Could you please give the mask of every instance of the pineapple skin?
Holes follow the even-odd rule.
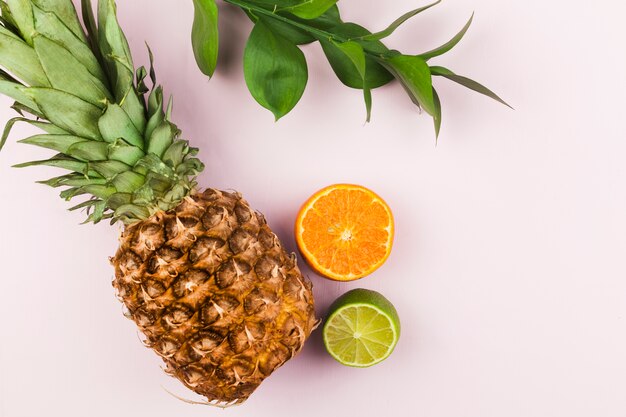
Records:
[[[121,236],[119,249],[111,261],[115,269],[114,287],[132,319],[146,338],[146,343],[166,362],[166,372],[180,380],[186,386],[211,402],[230,404],[244,402],[261,382],[280,366],[299,352],[316,324],[311,283],[300,273],[294,256],[287,254],[275,234],[271,231],[262,215],[252,210],[246,201],[237,193],[208,189],[187,197],[175,209],[158,212],[146,220],[127,226]]]

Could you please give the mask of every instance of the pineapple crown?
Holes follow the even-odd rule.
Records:
[[[151,51],[149,72],[142,66],[135,71],[127,40],[117,21],[115,0],[98,0],[97,25],[90,0],[81,0],[84,30],[71,0],[0,0],[0,93],[15,100],[13,107],[20,115],[8,121],[0,141],[1,150],[15,122],[25,122],[46,132],[19,141],[59,152],[49,159],[22,163],[16,167],[43,165],[65,169],[71,173],[40,182],[53,187],[62,187],[61,197],[68,200],[78,196],[88,196],[87,200],[69,209],[86,208],[88,216],[85,222],[98,222],[103,219],[120,220],[128,224],[148,218],[156,212],[173,208],[196,188],[195,177],[204,167],[196,157],[197,150],[179,137],[181,132],[171,121],[172,99],[165,108],[162,87],[157,85]],[[148,75],[151,81],[151,90],[145,85]]]

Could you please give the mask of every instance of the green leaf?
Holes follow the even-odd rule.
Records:
[[[313,19],[318,17],[325,13],[329,9],[336,4],[338,0],[306,0],[301,3],[291,7],[284,9],[287,11],[298,17],[305,19]]]
[[[29,119],[21,117],[16,117],[9,120],[6,124],[3,133],[2,137],[0,139],[0,151],[1,151],[15,123],[20,122],[25,122],[30,124],[35,127],[39,128],[51,134],[68,134],[65,131],[50,123],[36,121]]]
[[[86,43],[87,39],[84,33],[74,6],[72,0],[28,0],[43,11],[54,13],[64,25],[68,27],[74,34],[77,37]]]
[[[99,36],[97,27],[93,11],[91,0],[81,0],[81,9],[82,13],[83,21],[87,30],[88,39],[90,47],[93,53],[99,62],[104,66],[104,62],[99,46]]]
[[[96,197],[100,199],[106,199],[117,192],[117,191],[113,186],[94,184],[82,186],[78,189],[78,193],[73,195],[73,196],[81,194],[89,194]]]
[[[167,149],[169,148],[173,141],[175,135],[175,131],[171,123],[164,121],[156,128],[155,128],[149,139],[147,153],[152,153],[156,155],[160,158]]]
[[[362,79],[362,88],[364,92],[364,99],[366,107],[366,122],[369,122],[371,117],[371,107],[372,103],[371,90],[367,84],[367,76],[366,57],[362,46],[354,41],[349,41],[342,43],[334,43],[336,47],[340,50],[351,60]]]
[[[401,83],[415,104],[422,107],[429,115],[434,115],[436,112],[433,95],[432,80],[430,69],[424,60],[418,56],[396,55],[380,62],[385,62],[388,68]]]
[[[125,193],[132,193],[143,185],[146,179],[144,176],[139,174],[132,171],[128,171],[120,174],[115,177],[111,182],[117,191]]]
[[[218,9],[215,0],[193,0],[194,8],[194,18],[192,28],[192,47],[197,64],[200,69],[205,75],[212,76],[216,67],[219,47],[218,30]]]
[[[37,32],[45,37],[58,43],[71,53],[87,70],[103,84],[108,86],[108,79],[101,66],[96,55],[95,56],[90,47],[59,19],[55,13],[51,12],[46,12],[36,7],[33,8],[35,19],[35,28]]]
[[[440,3],[442,0],[438,0],[433,3],[426,6],[415,9],[404,14],[397,19],[393,22],[385,29],[381,31],[372,34],[359,37],[359,39],[366,40],[379,40],[387,37],[391,35],[398,27],[411,18],[420,13]]]
[[[4,80],[0,80],[0,93],[9,97],[26,106],[34,109],[39,110],[35,102],[26,93],[26,88],[20,84]]]
[[[275,115],[276,121],[284,116],[297,104],[305,89],[308,77],[306,61],[304,55],[294,43],[276,34],[265,24],[262,17],[256,23],[247,42],[244,53],[244,76],[249,90],[256,101]]]
[[[126,142],[122,139],[119,139],[109,145],[109,153],[108,157],[109,159],[122,162],[130,166],[134,166],[145,154],[140,148],[131,145]]]
[[[106,180],[101,178],[92,178],[86,177],[81,174],[72,173],[65,175],[52,178],[47,180],[41,181],[37,181],[37,183],[50,186],[50,187],[55,188],[65,186],[69,186],[76,187],[74,186],[93,185],[102,185],[106,184]]]
[[[11,15],[14,21],[17,25],[24,40],[30,45],[32,45],[32,36],[35,30],[34,23],[32,4],[30,0],[6,0],[11,12]]]
[[[81,173],[93,177],[97,177],[100,175],[95,171],[90,168],[90,164],[59,154],[50,159],[44,160],[32,161],[14,165],[14,167],[19,168],[34,166],[47,166],[65,169],[74,172]]]
[[[182,163],[185,155],[187,154],[186,150],[188,149],[188,142],[183,140],[177,140],[172,143],[168,148],[163,155],[161,159],[167,164],[172,167],[176,167]]]
[[[29,45],[22,41],[15,38],[13,34],[0,26],[0,65],[30,86],[48,86],[50,85],[42,67],[35,52]]]
[[[272,31],[278,35],[293,42],[294,44],[299,45],[307,44],[315,41],[315,38],[307,32],[293,25],[277,19],[266,19],[265,22]],[[259,19],[253,16],[252,16],[252,20],[255,22]]]
[[[512,107],[491,90],[475,81],[463,76],[458,75],[454,73],[448,69],[440,66],[433,66],[429,68],[434,76],[442,76],[470,89],[493,99],[505,105],[510,108]]]
[[[34,49],[38,56],[44,70],[54,89],[71,92],[78,97],[100,108],[104,108],[106,102],[113,100],[106,86],[97,78],[92,75],[83,64],[78,61],[72,53],[56,42],[49,39],[41,35],[33,37]]]
[[[133,87],[134,69],[132,58],[127,41],[118,23],[115,13],[115,3],[111,0],[100,0],[98,6],[98,18],[99,22],[98,33],[100,48],[107,66],[109,77],[114,88],[115,98],[119,104],[129,93]]]
[[[108,145],[106,142],[86,141],[82,141],[74,144],[68,148],[66,154],[74,158],[88,162],[101,161],[107,160],[108,152]]]
[[[144,149],[144,142],[143,138],[136,128],[127,114],[118,104],[109,104],[104,113],[98,120],[98,127],[103,139],[107,142],[113,142],[122,137],[127,142],[141,149]]]
[[[419,56],[426,61],[434,57],[439,56],[447,52],[453,48],[463,37],[469,28],[472,22],[474,14],[472,15],[466,24],[461,30],[460,32],[455,35],[452,39],[439,47],[427,52],[420,54]]]
[[[37,104],[48,120],[63,129],[78,136],[96,140],[102,140],[97,124],[102,112],[98,107],[70,94],[49,88],[28,88],[27,92]]]
[[[174,170],[166,164],[155,154],[149,153],[137,163],[137,166],[144,167],[153,173],[168,179],[168,184],[171,180],[175,180],[177,176]]]
[[[114,217],[124,219],[124,218],[131,219],[145,219],[150,217],[150,213],[147,208],[131,204],[121,205],[115,210]]]
[[[0,9],[1,21],[5,28],[17,35],[18,37],[19,33],[19,29],[17,23],[14,18],[6,2],[4,1],[0,1]]]
[[[362,78],[351,60],[346,56],[344,52],[337,48],[335,43],[320,37],[319,40],[325,54],[334,72],[341,82],[348,87],[362,89],[363,85]],[[368,87],[372,89],[377,88],[390,82],[393,78],[392,74],[373,58],[366,55],[366,83]],[[371,33],[367,29],[352,23],[342,23],[329,30],[339,36],[347,38],[357,37],[366,34]],[[375,53],[385,53],[389,51],[380,41],[355,41],[354,42],[360,45],[364,50],[375,51]]]
[[[435,89],[433,87],[433,100],[435,112],[433,116],[436,138],[438,138],[440,132],[442,117],[441,107],[441,103],[438,95]]]
[[[36,135],[17,141],[21,143],[32,145],[54,150],[68,155],[68,150],[71,146],[81,142],[90,142],[84,138],[76,136],[59,134],[43,134],[41,135]],[[99,143],[97,142],[91,142],[92,143]]]
[[[117,175],[123,172],[130,171],[132,170],[132,167],[122,162],[109,160],[110,161],[102,161],[92,162],[88,165],[100,175],[108,180],[113,179]]]

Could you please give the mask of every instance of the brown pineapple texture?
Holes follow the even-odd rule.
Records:
[[[127,226],[122,235],[119,249],[111,261],[115,268],[114,286],[132,318],[146,338],[146,343],[166,362],[166,371],[180,380],[190,389],[212,401],[235,403],[244,401],[265,378],[299,351],[316,324],[311,284],[299,271],[294,256],[287,254],[276,236],[267,225],[262,215],[252,210],[239,194],[209,189],[185,198],[177,208],[166,212],[162,211],[143,221]]]

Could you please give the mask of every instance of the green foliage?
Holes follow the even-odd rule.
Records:
[[[307,69],[305,57],[295,43],[273,32],[265,23],[265,18],[261,18],[257,21],[247,42],[244,54],[244,75],[249,90],[257,102],[272,112],[277,120],[289,112],[296,105],[303,93],[307,82]]]
[[[146,218],[158,211],[172,209],[194,189],[196,176],[204,167],[195,156],[197,151],[180,138],[180,130],[171,122],[172,100],[165,109],[162,88],[157,84],[150,54],[150,70],[141,67],[135,71],[127,41],[117,21],[114,0],[99,0],[97,21],[90,0],[82,0],[82,13],[86,34],[82,28],[72,0],[0,0],[0,77],[0,93],[17,100],[12,107],[24,117],[13,118],[8,122],[0,139],[0,150],[5,143],[15,122],[25,122],[47,133],[32,136],[19,142],[56,151],[56,155],[48,159],[22,163],[16,167],[50,166],[70,172],[41,182],[52,187],[62,187],[60,196],[67,200],[86,195],[87,199],[70,210],[85,208],[88,213],[86,222],[98,222],[105,219],[130,223]],[[145,83],[149,73],[152,84],[151,88]]]
[[[196,61],[201,71],[208,76],[212,76],[216,66],[218,54],[218,46],[219,42],[218,35],[218,9],[215,0],[193,0],[194,8],[194,19],[192,29],[192,46]]]
[[[342,83],[348,87],[363,90],[366,107],[366,120],[369,122],[372,102],[371,90],[385,85],[395,79],[399,81],[413,102],[433,117],[437,136],[441,125],[441,106],[439,98],[432,86],[432,75],[440,75],[503,103],[499,97],[485,87],[464,77],[453,74],[435,73],[427,63],[431,59],[446,53],[459,43],[471,25],[472,19],[448,42],[420,55],[405,54],[391,50],[381,42],[409,19],[439,4],[441,0],[405,13],[384,29],[374,33],[355,23],[342,21],[335,0],[223,0],[241,9],[256,23],[247,43],[244,59],[244,71],[248,88],[255,99],[264,107],[272,111],[277,119],[288,113],[297,103],[306,84],[307,74],[306,64],[298,46],[315,41],[319,42],[333,71]],[[198,36],[194,34],[194,50],[199,49],[198,42],[217,56],[217,32],[212,36]],[[206,73],[207,58],[196,55],[200,69]],[[217,12],[210,24],[211,31],[217,27]],[[198,14],[206,12],[196,7],[196,19],[203,19]],[[198,31],[194,26],[193,33]]]

